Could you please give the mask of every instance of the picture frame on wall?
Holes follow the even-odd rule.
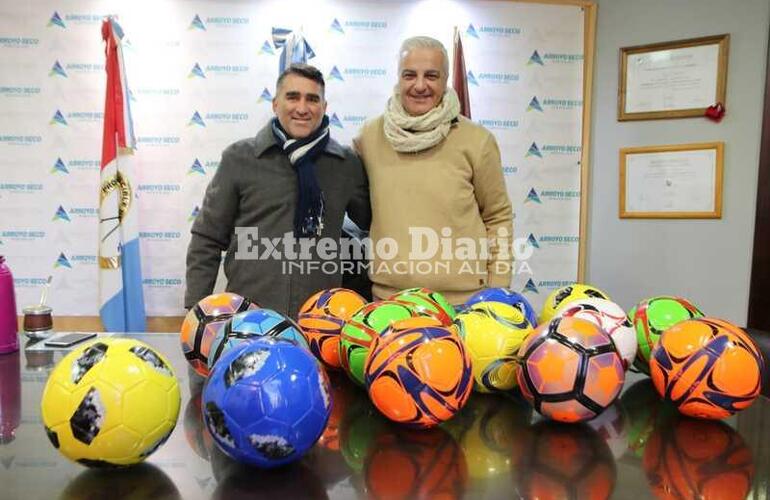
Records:
[[[701,219],[722,218],[722,184],[724,149],[724,142],[711,142],[690,144],[634,147],[620,149],[619,217],[631,219]]]
[[[708,107],[721,103],[725,106],[729,44],[730,34],[712,36],[621,48],[618,99],[618,121],[696,117],[704,115]]]

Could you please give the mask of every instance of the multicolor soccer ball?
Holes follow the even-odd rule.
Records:
[[[340,335],[343,327],[355,312],[366,304],[365,299],[355,292],[343,287],[320,291],[309,298],[300,309],[298,316],[298,323],[309,343],[311,352],[328,368],[337,369],[341,368],[340,355]]]
[[[402,302],[408,304],[413,308],[421,315],[429,315],[433,316],[445,326],[451,325],[457,313],[454,308],[441,293],[435,292],[426,288],[412,288],[398,292],[387,299]]]
[[[353,381],[359,385],[364,386],[364,367],[373,339],[381,334],[389,327],[395,323],[408,318],[416,317],[420,314],[406,303],[393,301],[381,301],[368,304],[355,313],[346,323],[342,330],[340,338],[340,361],[343,369]]]
[[[42,418],[49,441],[66,457],[87,466],[124,466],[141,462],[159,448],[168,438],[175,427],[180,409],[180,390],[171,363],[148,345],[133,339],[105,338],[84,345],[67,354],[51,372],[43,392],[41,403]]]
[[[511,390],[516,384],[516,370],[518,366],[518,351],[522,343],[533,330],[532,326],[520,310],[510,305],[499,302],[479,302],[457,315],[455,322],[458,332],[471,359],[474,377],[474,390],[485,393]]]
[[[208,358],[208,367],[210,371],[223,353],[241,343],[261,337],[271,337],[289,340],[304,348],[309,350],[309,346],[299,326],[288,317],[271,309],[261,308],[240,313],[235,315],[224,323],[211,344],[210,354]]]
[[[311,353],[290,341],[266,337],[242,344],[226,352],[214,367],[203,391],[203,409],[206,425],[219,448],[226,454],[237,461],[263,468],[271,468],[298,460],[316,443],[326,426],[331,410],[329,383],[325,373]]]
[[[729,322],[712,318],[699,318],[678,323],[664,332],[652,353],[650,364],[650,374],[656,389],[661,396],[675,405],[681,413],[694,417],[712,419],[722,419],[746,408],[760,395],[764,361],[761,352],[751,338],[742,330]]]
[[[371,400],[381,413],[393,421],[417,428],[432,427],[452,417],[463,407],[471,393],[473,380],[471,362],[461,340],[452,329],[444,327],[423,327],[396,332],[375,338],[365,368],[366,386]]]
[[[561,287],[551,292],[546,299],[543,305],[538,321],[538,325],[549,322],[556,315],[556,311],[565,304],[579,299],[588,298],[596,298],[610,300],[607,294],[597,288],[590,285],[576,283],[572,285]]]
[[[595,298],[579,299],[562,305],[556,312],[556,317],[575,317],[588,320],[599,326],[610,336],[623,360],[625,370],[629,368],[634,361],[637,351],[637,343],[636,334],[624,310],[617,304],[608,300]]]
[[[537,314],[534,308],[524,296],[507,288],[498,287],[484,289],[476,293],[469,298],[464,305],[465,310],[476,303],[485,302],[500,302],[517,308],[526,318],[534,329],[537,325]]]
[[[649,364],[651,352],[663,332],[681,321],[703,317],[704,315],[697,307],[683,297],[659,296],[643,300],[633,308],[628,315],[635,329],[638,343],[637,355],[634,362],[634,366],[645,374],[649,374]]]
[[[542,324],[525,340],[519,351],[521,365],[518,374],[518,383],[524,396],[541,415],[564,422],[575,422],[588,420],[598,415],[613,403],[620,393],[625,380],[625,373],[622,360],[609,336],[599,327],[586,320],[568,317],[554,319],[546,324]]]
[[[258,305],[239,295],[225,292],[208,296],[197,303],[187,314],[182,324],[180,334],[180,340],[183,354],[187,360],[197,373],[205,378],[209,373],[208,359],[213,341],[222,325],[235,314],[245,311],[258,308]]]

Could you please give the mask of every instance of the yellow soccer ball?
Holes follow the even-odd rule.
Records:
[[[557,309],[563,305],[578,299],[589,298],[595,298],[611,300],[607,294],[597,288],[590,285],[575,283],[575,284],[562,287],[551,292],[546,299],[544,303],[538,320],[538,324],[545,324],[555,317]]]
[[[510,305],[498,302],[478,302],[456,316],[455,324],[472,361],[475,390],[483,393],[511,390],[516,383],[517,352],[522,343],[533,330],[522,311]]]
[[[148,345],[134,339],[104,338],[87,344],[66,355],[52,371],[44,389],[41,404],[43,422],[50,441],[67,458],[89,466],[124,466],[141,462],[167,440],[176,424],[180,406],[180,388],[170,363]]]

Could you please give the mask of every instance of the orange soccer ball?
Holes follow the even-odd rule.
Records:
[[[722,419],[748,407],[760,394],[764,361],[761,353],[750,337],[743,330],[726,321],[712,318],[697,318],[681,322],[664,331],[657,346],[652,351],[650,362],[650,373],[654,386],[660,395],[674,404],[681,413],[695,417],[713,419]]]
[[[454,416],[466,403],[470,395],[473,383],[471,361],[459,337],[452,328],[440,326],[425,326],[416,328],[393,331],[384,336],[375,337],[365,368],[365,381],[370,398],[378,410],[393,421],[417,428],[432,427]]]
[[[310,346],[311,351],[326,367],[336,369],[341,367],[339,352],[340,344],[340,336],[342,328],[355,312],[366,304],[365,299],[355,292],[344,288],[334,288],[317,292],[306,301],[300,309],[298,315],[298,322]]]

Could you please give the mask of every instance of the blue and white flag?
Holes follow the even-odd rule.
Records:
[[[273,44],[278,49],[283,48],[279,61],[279,74],[283,73],[286,68],[292,64],[297,63],[305,63],[316,55],[302,34],[285,28],[274,28],[272,30]]]

